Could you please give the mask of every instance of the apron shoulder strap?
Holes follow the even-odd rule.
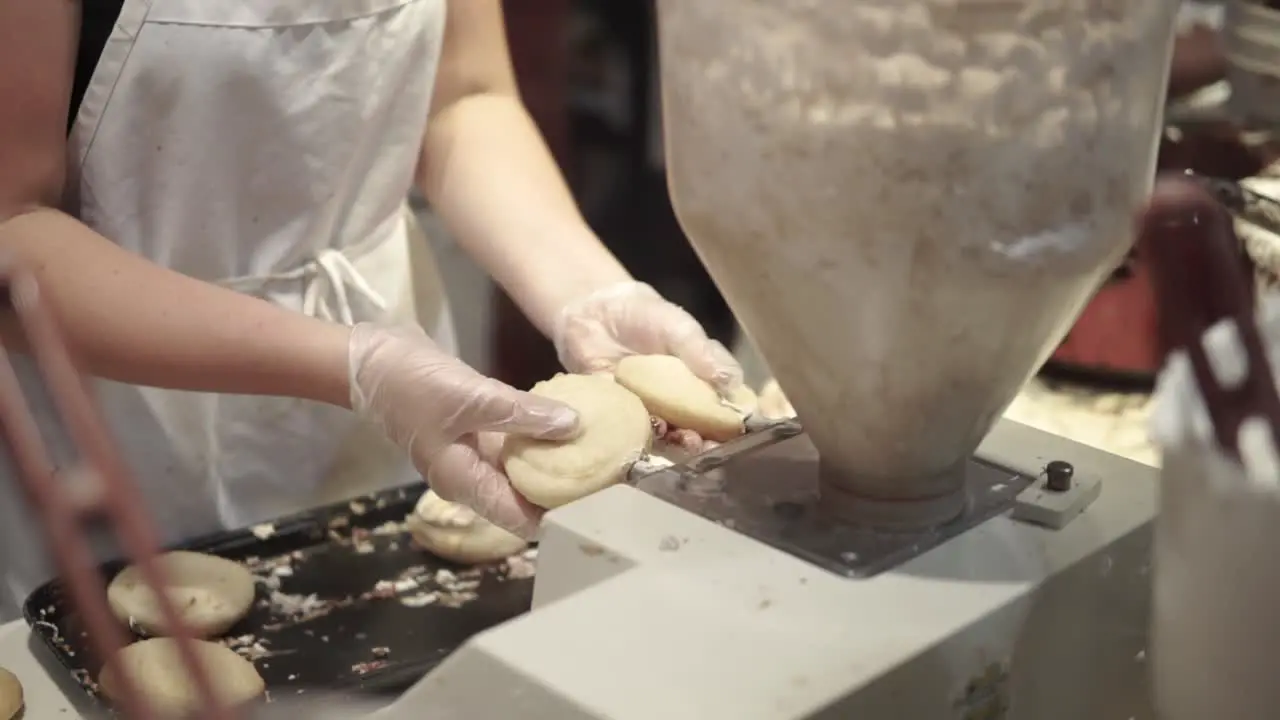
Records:
[[[129,0],[80,0],[81,9],[81,23],[71,101],[67,121],[67,133],[70,134],[93,74],[100,60],[102,53],[125,4]]]

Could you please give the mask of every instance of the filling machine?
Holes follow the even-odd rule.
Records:
[[[547,514],[531,612],[475,635],[428,675],[372,716],[549,720],[799,720],[903,718],[1117,720],[1154,717],[1148,651],[1158,470],[997,418],[1133,243],[1133,219],[1149,196],[1177,5],[1119,0],[657,0],[667,156],[674,207],[696,250],[798,410],[798,420],[755,423],[745,437],[671,467],[637,464],[630,481]]]

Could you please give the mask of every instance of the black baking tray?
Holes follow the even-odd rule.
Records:
[[[528,611],[532,598],[534,549],[496,564],[464,568],[435,557],[414,546],[402,523],[426,488],[416,484],[301,513],[266,525],[203,537],[171,548],[209,553],[245,563],[259,576],[258,598],[251,613],[220,640],[254,662],[268,689],[267,700],[318,690],[396,695],[414,683],[473,635]],[[81,621],[57,579],[37,589],[24,603],[24,615],[34,632],[78,683],[101,706],[106,707],[95,682],[100,668],[93,662]],[[121,560],[102,565],[103,585],[125,565]]]

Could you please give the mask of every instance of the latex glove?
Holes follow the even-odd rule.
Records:
[[[709,338],[699,322],[680,306],[670,303],[649,285],[637,282],[626,282],[603,289],[566,306],[557,317],[553,338],[560,362],[571,372],[588,373],[612,371],[621,358],[636,354],[669,354],[680,358],[695,374],[713,384],[722,392],[732,391],[743,383],[743,373],[739,364],[722,344]]]
[[[502,435],[492,435],[482,444],[480,434],[505,433],[545,439],[568,439],[578,433],[578,414],[566,404],[523,392],[482,375],[442,350],[417,326],[382,326],[363,322],[352,329],[349,342],[349,377],[352,408],[357,414],[381,427],[387,437],[408,453],[414,465],[440,497],[470,507],[487,520],[526,539],[535,536],[542,511],[528,503],[511,486],[497,457]]]

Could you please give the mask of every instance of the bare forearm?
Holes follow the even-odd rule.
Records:
[[[630,279],[629,274],[587,227],[553,159],[535,125],[517,97],[503,94],[476,94],[457,101],[433,118],[428,128],[419,178],[421,189],[466,250],[509,293],[526,315],[548,335],[557,312],[568,302],[608,285]]]
[[[41,294],[58,315],[64,334],[87,373],[124,382],[185,390],[295,396],[346,406],[348,402],[346,343],[348,330],[161,268],[117,246],[68,216],[49,210],[37,210],[0,222],[0,249],[32,267],[40,282]],[[5,343],[20,343],[12,317],[1,326]]]

